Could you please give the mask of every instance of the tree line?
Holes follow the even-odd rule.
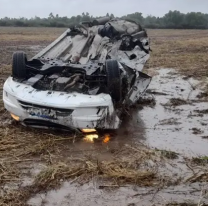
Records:
[[[169,29],[208,29],[208,15],[200,12],[192,12],[185,14],[178,11],[170,11],[162,17],[157,17],[150,15],[146,17],[143,17],[143,13],[137,12],[121,17],[123,19],[127,19],[135,21],[140,24],[146,28]],[[52,13],[49,14],[48,18],[44,18],[36,17],[28,19],[23,17],[21,18],[12,18],[6,17],[0,19],[0,26],[7,26],[30,27],[68,27],[73,24],[77,24],[83,21],[91,21],[95,19],[101,17],[93,17],[87,12],[80,15],[70,17],[64,16],[66,17],[61,17],[57,14],[55,15]],[[112,14],[107,14],[105,15],[113,18],[117,18]]]

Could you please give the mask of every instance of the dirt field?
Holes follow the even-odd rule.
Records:
[[[152,205],[197,206],[208,205],[208,132],[207,128],[208,122],[208,57],[207,53],[208,47],[208,31],[190,30],[149,30],[148,33],[151,39],[152,51],[151,58],[144,71],[153,77],[152,81],[147,94],[135,108],[130,109],[129,114],[124,121],[121,130],[114,132],[105,132],[92,136],[79,136],[72,134],[25,128],[12,120],[9,113],[4,110],[2,99],[0,103],[0,112],[1,116],[0,133],[0,206],[49,206],[108,205],[129,206]],[[0,80],[1,94],[4,81],[11,73],[11,58],[14,51],[23,50],[31,57],[60,35],[66,29],[44,28],[6,28],[0,27],[0,68],[1,76]]]

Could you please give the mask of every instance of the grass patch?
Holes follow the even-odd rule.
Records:
[[[192,158],[192,162],[197,165],[204,165],[208,164],[208,156],[205,156],[201,157],[196,157]]]
[[[30,191],[28,190],[18,190],[20,191],[16,190],[11,190],[13,191],[4,191],[4,193],[0,195],[0,206],[27,206],[26,200],[28,199],[30,195]]]
[[[148,171],[135,170],[134,168],[130,167],[125,168],[126,162],[117,162],[119,161],[111,162],[101,162],[94,160],[82,160],[84,161],[78,160],[80,161],[71,162],[67,164],[61,163],[56,164],[49,167],[38,175],[35,181],[35,185],[44,189],[47,188],[52,188],[60,184],[60,180],[66,181],[74,178],[76,179],[84,177],[89,180],[93,177],[97,176],[101,178],[105,178],[111,180],[109,181],[116,180],[117,185],[130,183],[135,184],[141,186],[153,186],[156,181],[156,175],[154,172]]]
[[[183,105],[188,104],[188,101],[184,100],[185,99],[176,98],[172,98],[169,100],[170,101],[163,105],[166,106],[174,106],[174,107]]]
[[[171,151],[164,150],[160,150],[156,149],[157,150],[155,151],[160,153],[162,157],[164,157],[168,159],[178,159],[179,155],[178,153]]]
[[[192,203],[187,203],[183,202],[185,203],[169,203],[165,205],[167,206],[199,206],[198,204]],[[207,206],[207,204],[202,204],[201,206]]]
[[[200,78],[208,75],[207,68],[208,56],[206,55],[207,51],[208,43],[208,31],[192,30],[148,30],[148,33],[151,39],[152,50],[153,50],[151,58],[149,62],[149,67],[155,67],[174,68],[183,74],[187,75],[188,74]]]

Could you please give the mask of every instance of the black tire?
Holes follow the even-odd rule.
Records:
[[[27,57],[25,53],[20,51],[19,52],[15,52],[13,55],[12,68],[12,76],[15,78],[22,79],[26,78],[26,65]]]
[[[117,102],[121,101],[122,97],[122,93],[121,82],[122,82],[120,76],[120,69],[117,61],[115,60],[106,60],[105,69],[106,67],[107,81],[107,85],[109,93],[111,96],[113,100],[113,101]]]

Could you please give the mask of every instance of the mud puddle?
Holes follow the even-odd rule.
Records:
[[[202,138],[202,136],[207,136],[208,132],[207,128],[208,122],[208,114],[205,112],[208,108],[208,103],[198,101],[197,95],[200,94],[199,82],[191,78],[182,77],[175,73],[174,70],[166,69],[158,70],[158,75],[154,77],[149,89],[150,91],[154,91],[157,95],[154,95],[156,102],[155,107],[146,107],[138,113],[139,119],[138,126],[141,121],[145,128],[145,139],[143,142],[149,146],[179,152],[183,154],[192,156],[199,155],[207,155],[208,141]]]
[[[200,195],[203,190],[208,188],[204,185],[193,184],[189,186],[184,185],[161,190],[158,190],[154,188],[148,188],[148,189],[136,187],[131,186],[127,187],[101,189],[98,185],[91,183],[86,185],[80,186],[73,184],[68,183],[70,182],[64,182],[60,190],[53,190],[45,194],[38,194],[27,203],[32,206],[38,206],[42,205],[47,206],[80,206],[84,205],[89,206],[105,205],[107,206],[111,205],[118,206],[132,206],[161,205],[166,205],[173,202],[182,203],[190,203],[194,204],[203,203],[207,203],[208,199]]]
[[[92,177],[90,183],[77,184],[75,179],[70,182],[66,182],[61,179],[61,188],[43,193],[37,194],[28,201],[28,204],[32,206],[56,206],[101,205],[129,206],[144,205],[167,205],[173,202],[184,203],[198,204],[203,202],[208,203],[206,191],[208,190],[206,181],[201,183],[193,181],[187,182],[191,177],[195,178],[195,174],[203,173],[199,166],[193,169],[187,164],[192,164],[191,156],[207,156],[208,140],[202,136],[208,136],[208,132],[205,127],[208,123],[208,103],[198,101],[197,96],[201,91],[198,87],[199,82],[191,78],[185,79],[174,73],[175,70],[163,69],[158,71],[158,75],[154,77],[145,98],[149,99],[153,98],[155,103],[146,105],[144,100],[138,108],[131,111],[130,117],[126,118],[122,125],[121,129],[115,132],[110,131],[103,133],[86,135],[81,141],[75,139],[74,144],[65,145],[66,149],[63,151],[62,158],[81,158],[89,156],[97,158],[97,161],[106,161],[115,160],[115,155],[122,147],[133,148],[138,144],[143,145],[147,145],[153,148],[157,148],[156,152],[158,151],[168,159],[157,167],[162,179],[168,178],[172,183],[159,187],[140,187],[133,185],[117,185],[116,182],[106,182],[96,176]],[[146,167],[151,168],[151,164],[147,163]],[[175,153],[166,153],[171,150]],[[121,154],[121,159],[126,157]],[[141,148],[137,146],[137,151]],[[190,157],[189,161],[186,157]]]
[[[132,110],[122,124],[121,128],[117,131],[96,135],[86,135],[84,139],[74,144],[71,148],[72,154],[83,153],[95,151],[99,152],[101,158],[111,158],[110,151],[116,148],[120,148],[125,144],[133,145],[136,143],[142,143],[150,147],[165,150],[174,151],[186,156],[207,156],[208,140],[207,142],[208,131],[207,127],[208,123],[208,102],[201,102],[197,97],[201,92],[199,85],[200,82],[191,78],[186,78],[178,74],[172,69],[161,69],[156,76],[154,76],[151,83],[147,95],[143,98],[150,99],[150,104],[146,105],[145,102],[141,101],[141,108]],[[154,102],[153,106],[151,103],[151,98]]]

